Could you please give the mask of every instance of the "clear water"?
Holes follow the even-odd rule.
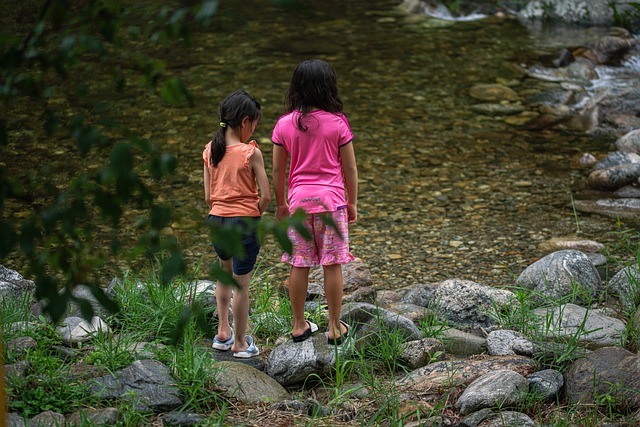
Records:
[[[540,85],[516,73],[511,64],[529,64],[556,49],[540,42],[515,19],[490,18],[467,22],[406,18],[396,13],[396,0],[306,2],[306,10],[286,10],[266,1],[222,1],[212,29],[195,32],[191,47],[152,48],[132,46],[127,55],[156,55],[167,61],[166,75],[183,78],[195,98],[196,108],[167,105],[144,90],[133,89],[134,97],[117,98],[106,84],[101,96],[113,102],[112,116],[176,155],[180,163],[178,173],[157,189],[175,211],[171,231],[179,240],[193,268],[214,259],[202,221],[207,212],[203,196],[201,153],[215,130],[217,105],[228,92],[242,87],[259,98],[263,105],[264,116],[255,133],[271,173],[271,128],[282,112],[284,94],[293,69],[299,61],[316,56],[330,62],[338,72],[341,97],[356,137],[354,143],[360,174],[359,222],[350,229],[352,252],[369,266],[377,288],[391,288],[458,277],[490,285],[509,286],[520,271],[544,254],[537,245],[553,237],[575,235],[604,242],[614,241],[618,225],[614,219],[575,213],[571,207],[571,189],[585,179],[576,161],[584,152],[607,153],[612,141],[595,140],[584,135],[552,131],[528,132],[504,123],[504,118],[473,113],[469,88],[478,83],[506,82],[524,96]],[[64,138],[44,140],[38,127],[39,113],[26,105],[15,107],[9,114],[10,142],[2,157],[11,174],[20,179],[44,177],[44,157],[48,180],[63,185],[76,170],[94,170],[106,160],[102,158],[80,158],[73,153],[73,144]],[[279,261],[280,250],[270,241],[264,245],[262,266],[278,281],[286,277],[286,269]],[[8,208],[19,217],[37,206],[15,201]],[[133,237],[136,212],[131,212],[121,234]],[[127,265],[119,260],[108,275]],[[59,108],[79,108],[62,101]],[[205,279],[207,269],[203,267],[198,275]],[[273,215],[273,203],[266,215]],[[17,256],[8,262],[20,263]]]

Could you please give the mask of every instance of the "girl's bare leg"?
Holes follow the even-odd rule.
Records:
[[[304,314],[304,307],[307,296],[309,269],[308,267],[292,267],[289,282],[288,291],[292,310],[293,320],[292,335],[297,336],[301,335],[310,327],[306,322]]]
[[[248,321],[249,299],[249,285],[252,277],[253,271],[243,275],[234,275],[234,278],[239,286],[239,288],[234,288],[233,303],[233,311],[235,331],[235,338],[234,343],[231,348],[231,352],[241,352],[246,350],[248,346],[245,339]]]
[[[232,289],[230,286],[223,284],[218,280],[216,283],[216,297],[218,316],[218,329],[217,333],[219,341],[225,341],[231,338],[231,327],[229,321],[229,311],[232,294]],[[231,275],[233,263],[233,259],[232,258],[226,261],[220,260],[220,264],[223,270]]]
[[[343,295],[343,287],[342,266],[338,264],[323,266],[324,272],[324,287],[328,308],[329,315],[328,338],[332,340],[343,335],[347,330],[340,322],[341,311]]]

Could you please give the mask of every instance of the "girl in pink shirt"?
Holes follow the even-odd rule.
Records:
[[[320,60],[307,60],[299,64],[294,71],[285,102],[287,113],[278,120],[273,131],[273,181],[277,205],[276,218],[280,219],[301,208],[306,212],[306,226],[312,237],[309,242],[291,228],[288,235],[293,244],[292,255],[284,254],[282,260],[292,265],[288,289],[293,315],[292,337],[294,342],[304,341],[319,329],[317,325],[305,319],[304,312],[310,267],[322,265],[324,272],[324,285],[329,314],[329,321],[327,339],[328,343],[339,345],[347,335],[348,327],[340,318],[343,293],[343,282],[341,265],[353,260],[348,244],[348,224],[357,222],[357,208],[358,176],[352,140],[353,136],[348,122],[342,111],[343,105],[338,95],[337,78],[335,71],[327,62]],[[288,158],[290,159],[287,196],[285,199],[285,178]],[[330,215],[336,227],[328,226],[323,215]]]
[[[237,228],[242,229],[241,245],[244,253],[240,256],[229,253],[230,242],[222,242],[214,237],[213,246],[219,258],[222,269],[233,277],[238,286],[235,290],[218,280],[216,284],[216,296],[218,315],[218,330],[212,343],[213,348],[224,351],[231,350],[234,357],[247,358],[260,354],[251,336],[245,335],[248,321],[249,299],[248,290],[260,246],[257,234],[257,224],[272,198],[262,154],[254,140],[245,143],[252,135],[261,117],[260,106],[257,100],[242,90],[231,93],[219,106],[219,127],[213,140],[207,144],[203,152],[204,168],[204,196],[209,209],[208,221],[220,227]],[[232,294],[235,334],[229,322],[229,311]]]

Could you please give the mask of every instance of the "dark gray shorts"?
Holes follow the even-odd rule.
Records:
[[[261,217],[224,217],[208,215],[207,221],[214,223],[227,229],[237,229],[241,235],[241,244],[243,249],[243,253],[235,256],[230,252],[230,248],[238,246],[232,242],[213,241],[212,245],[215,251],[221,260],[230,260],[233,256],[233,273],[237,275],[243,275],[251,272],[255,265],[260,248],[260,243],[257,234],[257,227]],[[222,233],[221,238],[225,235],[227,233]]]

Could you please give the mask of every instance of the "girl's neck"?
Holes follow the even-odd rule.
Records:
[[[239,137],[233,129],[229,129],[225,135],[225,140],[226,146],[230,146],[240,144],[244,142],[242,141],[241,141]]]
[[[297,111],[301,112],[306,111],[307,113],[311,113],[313,112],[322,110],[322,109],[315,106],[309,106],[308,108],[298,107],[299,108],[295,108],[291,111]]]

